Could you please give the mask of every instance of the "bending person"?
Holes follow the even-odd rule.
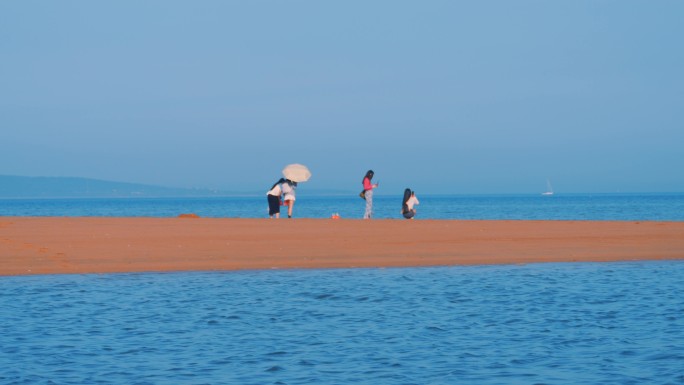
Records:
[[[286,179],[282,186],[282,191],[284,195],[284,199],[285,203],[288,207],[288,218],[292,218],[293,207],[295,200],[295,190],[297,186],[297,182],[294,182],[288,179]]]
[[[267,194],[267,198],[269,209],[269,214],[270,218],[279,218],[280,212],[280,202],[282,191],[281,184],[285,182],[285,178],[280,178],[272,187]]]

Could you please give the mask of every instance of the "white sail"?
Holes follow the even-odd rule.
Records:
[[[552,195],[554,194],[553,189],[552,187],[549,179],[547,179],[547,190],[541,194],[547,196]]]

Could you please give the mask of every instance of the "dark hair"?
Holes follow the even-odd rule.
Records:
[[[276,187],[276,185],[280,184],[285,182],[285,179],[284,178],[280,178],[271,188],[271,190]]]
[[[402,206],[402,213],[408,211],[407,201],[411,198],[412,192],[409,188],[406,188],[404,192]]]
[[[370,181],[371,180],[374,175],[374,174],[373,170],[368,170],[364,177],[362,181],[363,184],[363,180],[365,180],[367,177],[369,180]]]

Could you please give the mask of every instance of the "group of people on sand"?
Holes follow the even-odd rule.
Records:
[[[368,170],[362,181],[363,187],[363,191],[359,194],[366,201],[366,205],[363,219],[369,219],[372,217],[373,207],[373,190],[379,186],[379,183],[372,184],[372,179],[374,175],[374,170]],[[403,195],[401,213],[405,219],[413,219],[417,212],[415,208],[419,203],[414,191],[408,188],[406,188]]]
[[[267,193],[267,197],[269,209],[269,216],[272,218],[280,218],[280,206],[284,205],[288,206],[288,218],[292,218],[293,208],[295,200],[295,190],[298,183],[281,177],[271,188]],[[363,189],[360,195],[365,201],[365,206],[364,219],[371,219],[373,211],[373,190],[379,186],[379,183],[373,183],[374,171],[369,169],[362,180]],[[401,212],[402,216],[407,219],[413,219],[417,212],[415,208],[419,203],[414,191],[408,188],[404,192],[402,203]]]
[[[272,217],[279,218],[280,214],[280,208],[281,204],[288,206],[288,218],[292,218],[293,208],[295,200],[295,190],[298,183],[281,177],[272,187],[267,194],[269,209],[269,216]],[[280,200],[282,195],[282,201]]]

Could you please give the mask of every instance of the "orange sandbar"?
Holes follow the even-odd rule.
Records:
[[[257,269],[377,267],[423,266],[588,261],[612,261],[684,259],[684,222],[544,221],[368,220],[290,219],[164,218],[57,217],[0,217],[0,275],[131,272],[194,271]]]

